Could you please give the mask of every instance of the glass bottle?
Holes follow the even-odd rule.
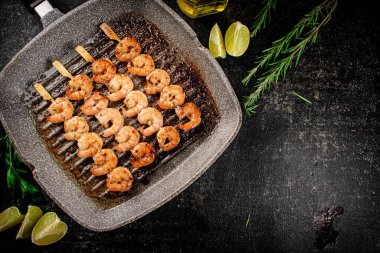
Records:
[[[212,14],[217,13],[223,11],[226,7],[228,3],[228,0],[177,0],[177,3],[184,14],[185,13],[188,17],[193,18],[195,18]]]

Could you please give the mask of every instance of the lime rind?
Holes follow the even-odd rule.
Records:
[[[209,40],[209,49],[214,58],[223,58],[223,60],[226,56],[226,51],[222,33],[217,23],[215,23],[215,24],[211,30]]]
[[[225,37],[225,45],[227,53],[232,56],[237,57],[238,57],[244,54],[248,48],[250,40],[250,33],[248,27],[242,24],[241,22],[237,21],[229,26],[226,32]]]
[[[22,222],[24,218],[24,215],[20,213],[19,209],[17,207],[13,206],[12,206],[0,213],[0,232],[4,231]]]
[[[41,217],[36,224],[33,229],[31,237],[33,243],[39,246],[49,245],[56,242],[62,238],[66,233],[68,229],[66,224],[60,220],[56,213],[52,212],[48,212]]]
[[[42,210],[38,207],[37,206],[29,205],[28,208],[27,212],[19,230],[16,236],[16,239],[24,239],[30,236],[34,227],[37,222],[41,217],[43,214]]]

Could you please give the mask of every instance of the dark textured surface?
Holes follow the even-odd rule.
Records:
[[[217,162],[196,182],[172,201],[136,222],[111,232],[103,233],[94,233],[84,229],[61,211],[51,200],[44,196],[38,203],[45,211],[56,211],[69,226],[69,232],[62,241],[52,246],[41,248],[32,245],[29,240],[14,242],[15,230],[0,233],[1,246],[9,248],[9,252],[40,252],[43,248],[46,252],[75,251],[118,252],[137,251],[176,252],[180,251],[243,252],[300,252],[315,251],[313,220],[315,212],[330,206],[342,206],[345,210],[343,215],[336,217],[333,228],[340,233],[335,243],[324,250],[328,252],[380,252],[380,118],[380,94],[379,29],[377,25],[380,21],[373,1],[340,1],[338,9],[330,23],[324,29],[316,44],[308,49],[297,67],[262,100],[260,109],[253,117],[244,119],[242,129],[233,143]],[[229,58],[219,61],[240,98],[250,90],[242,88],[240,82],[260,50],[268,46],[270,42],[285,33],[302,15],[319,1],[280,1],[271,26],[253,41],[247,54],[240,58]],[[38,18],[29,15],[18,1],[2,1],[0,12],[0,68],[4,66],[41,28]],[[208,34],[214,22],[218,22],[224,32],[232,21],[238,20],[250,25],[260,2],[242,1],[231,1],[225,13],[195,20],[185,19],[194,29],[203,45],[207,46]],[[6,189],[5,173],[2,169],[0,180],[1,197],[0,210],[14,204],[24,208],[27,203]],[[74,0],[67,1],[51,1],[64,13],[82,3]],[[307,105],[290,95],[293,90],[312,100],[313,105]],[[174,1],[166,1],[176,12],[180,12]]]

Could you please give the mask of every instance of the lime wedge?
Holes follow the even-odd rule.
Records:
[[[236,22],[232,24],[231,24],[227,30],[225,36],[225,42],[227,53],[232,56],[237,57],[238,57],[244,54],[244,53],[247,49],[249,45],[250,39],[250,33],[248,27],[244,25],[240,22]]]
[[[1,232],[10,228],[22,222],[24,218],[24,215],[20,213],[19,209],[17,207],[13,206],[12,206],[0,213],[0,232]]]
[[[209,40],[209,49],[214,58],[225,58],[226,56],[226,52],[222,34],[220,29],[217,23],[215,23],[215,24],[211,30]]]
[[[66,224],[60,220],[56,213],[52,212],[48,212],[41,217],[36,224],[33,229],[31,237],[33,243],[40,246],[49,245],[56,242],[62,238],[66,233],[68,228]]]
[[[42,210],[39,207],[30,205],[29,204],[27,212],[19,230],[16,236],[16,239],[24,239],[30,236],[32,232],[34,226],[41,217],[43,214]]]

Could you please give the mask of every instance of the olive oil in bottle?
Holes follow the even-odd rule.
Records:
[[[226,7],[228,3],[228,0],[177,0],[177,2],[179,6],[183,13],[185,13],[188,17],[193,18],[195,18],[212,14],[217,13],[223,11]]]

